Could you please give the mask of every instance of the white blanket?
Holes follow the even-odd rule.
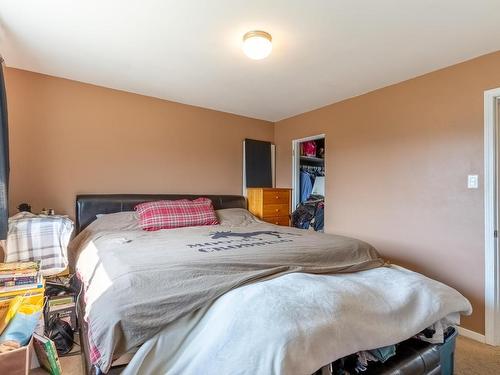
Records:
[[[141,347],[122,374],[202,374],[207,375],[234,374],[266,374],[307,375],[337,359],[357,351],[377,348],[403,341],[436,322],[444,320],[447,324],[459,324],[459,313],[470,314],[472,310],[470,303],[457,291],[443,284],[400,267],[393,266],[378,268],[349,274],[333,275],[290,274],[270,280],[244,286],[229,292],[218,299],[210,306],[188,315],[169,325]]]

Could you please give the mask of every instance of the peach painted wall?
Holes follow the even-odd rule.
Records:
[[[291,140],[326,133],[326,231],[362,238],[373,244],[392,261],[412,268],[458,289],[473,303],[474,315],[463,319],[464,327],[484,334],[484,243],[483,174],[483,90],[500,87],[500,51],[457,65],[285,120],[275,123],[275,143],[277,147],[277,185],[291,187]],[[479,174],[481,187],[476,190],[467,189],[467,174]]]
[[[5,72],[8,98],[11,156],[10,208],[13,213],[20,202],[30,202],[35,210],[50,206],[58,212],[74,216],[74,196],[79,193],[203,193],[242,194],[242,141],[246,138],[273,141],[273,123],[200,108],[15,69],[7,68]]]

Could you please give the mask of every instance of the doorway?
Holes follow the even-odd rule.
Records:
[[[485,233],[485,338],[486,344],[500,346],[500,260],[498,234],[499,229],[500,195],[500,186],[499,182],[500,174],[500,138],[500,126],[499,122],[500,114],[500,88],[485,91],[484,96],[484,169]]]
[[[326,173],[325,170],[325,135],[322,134],[299,139],[292,140],[292,210],[296,210],[301,205],[307,204],[315,207],[315,216],[311,223],[311,228],[318,231],[323,231],[324,223],[324,204]]]

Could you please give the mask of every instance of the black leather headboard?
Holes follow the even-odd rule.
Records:
[[[114,213],[126,211],[133,211],[136,204],[144,202],[162,200],[191,199],[192,200],[201,197],[206,197],[212,200],[215,209],[234,208],[247,208],[245,197],[236,195],[197,195],[175,194],[110,194],[106,195],[98,194],[93,194],[89,195],[77,195],[76,200],[76,235],[97,218],[96,215]]]

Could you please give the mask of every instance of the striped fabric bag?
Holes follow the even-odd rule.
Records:
[[[54,275],[65,270],[68,265],[67,248],[74,226],[72,221],[65,216],[56,216],[36,215],[24,212],[16,215],[10,218],[5,253],[5,262],[32,261],[40,261],[40,270],[43,276]]]

